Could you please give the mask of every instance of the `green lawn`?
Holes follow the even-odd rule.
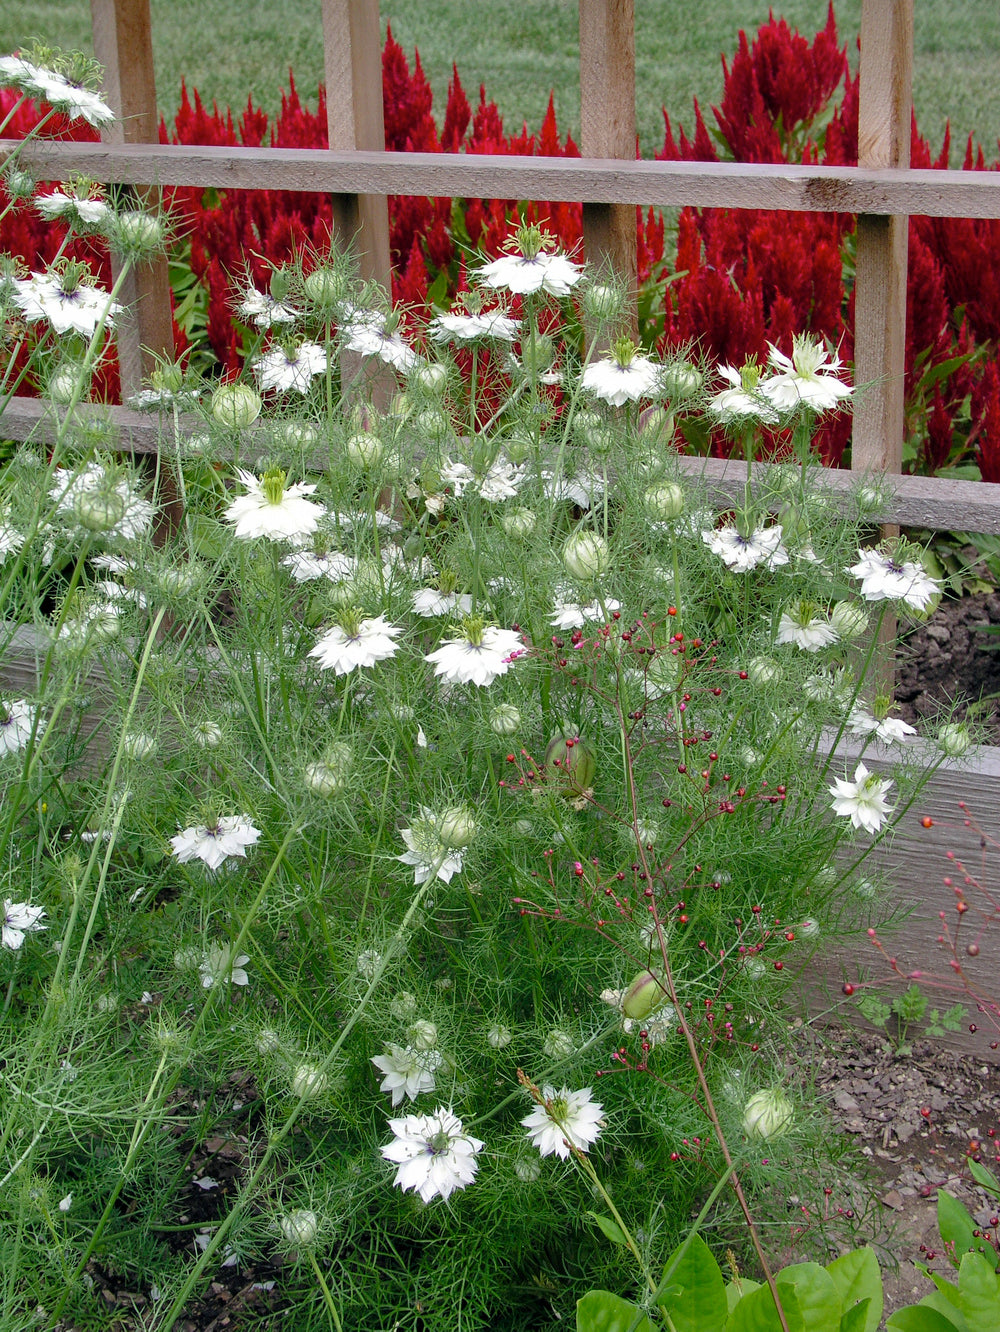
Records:
[[[453,61],[473,103],[481,82],[502,111],[507,128],[538,127],[552,89],[560,127],[579,136],[578,11],[576,0],[491,0],[484,6],[465,0],[381,0],[380,13],[410,56],[416,46],[433,87],[439,120]],[[290,67],[303,94],[312,99],[323,68],[319,0],[152,0],[158,100],[164,112],[176,107],[182,74],[210,100],[241,108],[249,95],[271,112],[276,109]],[[661,106],[689,125],[692,95],[707,108],[721,93],[720,55],[733,52],[740,27],[752,32],[767,16],[768,0],[714,0],[694,8],[688,0],[636,0],[638,125],[643,151],[648,156],[662,143]],[[915,99],[920,127],[936,147],[949,116],[957,143],[972,130],[994,157],[1000,128],[1000,6],[996,0],[916,0]],[[67,47],[90,48],[89,6],[86,0],[5,0],[0,24],[0,47],[7,51],[34,34]],[[774,8],[809,37],[825,20],[826,0],[775,0]],[[839,0],[836,9],[842,37],[854,50],[861,0]]]

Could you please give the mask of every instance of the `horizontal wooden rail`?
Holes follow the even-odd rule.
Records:
[[[1000,534],[1000,484],[910,476],[877,477],[879,492],[885,499],[872,515],[872,523],[893,523],[922,528]],[[747,467],[743,461],[681,456],[674,461],[682,473],[706,486],[713,502],[724,506],[743,502]],[[166,433],[156,416],[121,407],[85,406],[79,409],[83,417],[92,414],[114,423],[117,436],[116,447],[135,453],[157,453],[162,447]],[[5,410],[0,399],[0,438],[51,444],[56,440],[57,421],[51,406],[39,400],[15,397],[8,399]],[[854,497],[866,479],[847,470],[823,469],[819,479],[834,505],[850,512],[856,507]],[[180,433],[186,437],[205,432],[205,422],[195,415],[180,418]],[[754,463],[753,480],[758,484],[768,472],[768,464]],[[328,465],[324,458],[315,459],[316,471]],[[248,454],[254,453],[250,436]]]
[[[77,172],[103,182],[229,188],[476,198],[536,199],[672,207],[691,206],[1000,219],[1000,172],[881,169],[764,164],[534,157],[499,155],[374,152],[331,152],[327,150],[31,141],[23,150],[23,162],[42,179],[57,179]],[[5,157],[17,144],[0,139],[0,156]]]

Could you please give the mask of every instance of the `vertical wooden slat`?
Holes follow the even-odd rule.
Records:
[[[105,97],[118,119],[102,133],[106,141],[116,143],[158,143],[158,122],[153,61],[149,0],[91,0],[94,51],[105,68]],[[167,258],[161,257],[132,271],[123,286],[120,301],[130,312],[118,320],[116,339],[120,366],[123,400],[138,390],[154,366],[156,356],[173,357],[173,339]],[[152,187],[136,188],[137,206],[158,207],[159,191]]]
[[[330,148],[341,151],[382,151],[385,145],[382,92],[381,47],[378,0],[322,0],[327,121]],[[338,235],[344,243],[353,242],[363,277],[377,281],[389,292],[391,279],[387,199],[383,195],[334,195],[334,216]]]
[[[581,113],[581,147],[585,157],[635,159],[636,144],[634,0],[579,0]],[[584,246],[587,259],[594,264],[608,263],[627,283],[633,295],[632,322],[636,321],[634,301],[637,283],[636,214],[634,205],[583,203]]]

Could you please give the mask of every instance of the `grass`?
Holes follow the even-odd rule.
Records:
[[[481,83],[496,102],[509,129],[538,128],[552,89],[560,128],[579,136],[578,11],[576,0],[490,0],[488,11],[466,0],[381,0],[381,17],[410,56],[416,47],[434,91],[434,104],[440,121],[453,61],[473,103]],[[290,68],[304,97],[312,98],[323,73],[319,0],[152,0],[158,100],[164,113],[177,105],[182,76],[208,100],[240,110],[250,95],[269,112],[277,111]],[[768,0],[718,0],[700,7],[695,22],[688,0],[637,0],[636,15],[638,129],[643,153],[648,156],[663,142],[662,105],[675,121],[691,124],[691,98],[697,96],[706,110],[722,93],[720,55],[733,53],[740,27],[751,33],[768,17]],[[936,148],[949,117],[957,145],[972,131],[994,157],[1000,128],[1000,14],[995,0],[916,0],[914,96],[920,128]],[[85,0],[6,0],[0,20],[0,48],[10,50],[34,34],[61,46],[90,49],[90,13]],[[773,7],[809,38],[825,20],[826,0],[779,0]],[[861,0],[838,0],[836,10],[841,36],[855,55]]]

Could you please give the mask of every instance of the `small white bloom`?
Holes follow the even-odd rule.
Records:
[[[856,768],[854,782],[838,778],[828,790],[834,797],[832,808],[837,815],[850,818],[855,829],[861,828],[873,835],[880,830],[891,811],[885,797],[893,782],[889,779],[882,779],[870,773],[865,764],[859,762]]]
[[[921,565],[912,561],[900,561],[888,552],[875,549],[859,550],[859,562],[848,570],[851,575],[861,580],[861,593],[868,601],[899,600],[919,611],[925,611],[942,591],[941,584],[929,576]]]
[[[13,300],[30,323],[46,319],[58,335],[75,332],[87,338],[92,337],[102,321],[105,328],[110,328],[122,308],[104,291],[81,280],[74,269],[49,273],[32,273],[31,278],[14,281]]]
[[[419,1050],[412,1046],[402,1047],[388,1042],[385,1047],[386,1053],[372,1058],[372,1063],[385,1075],[380,1085],[381,1090],[390,1094],[392,1107],[397,1107],[406,1097],[413,1101],[420,1093],[433,1091],[436,1085],[435,1073],[444,1060],[437,1050]]]
[[[253,362],[253,369],[261,390],[275,389],[279,391],[298,390],[302,395],[307,393],[314,378],[326,372],[328,363],[326,349],[315,343],[307,341],[298,344],[280,345],[272,348]]]
[[[255,845],[262,833],[244,816],[220,816],[213,825],[193,825],[170,839],[175,855],[180,863],[186,863],[196,859],[201,859],[210,870],[218,870],[229,857],[246,857],[246,847]]]
[[[432,1115],[411,1115],[387,1121],[396,1139],[381,1148],[381,1156],[398,1166],[394,1181],[403,1191],[416,1191],[424,1203],[429,1203],[435,1196],[447,1200],[453,1192],[473,1182],[478,1169],[477,1154],[485,1146],[482,1141],[466,1133],[461,1122],[450,1109],[439,1107]]]
[[[627,354],[621,353],[595,361],[586,367],[581,377],[581,387],[612,406],[619,406],[655,395],[660,389],[660,366],[643,356],[635,354],[634,346],[629,341]],[[626,340],[622,342],[623,353],[626,345]]]
[[[830,621],[814,614],[816,607],[805,601],[799,601],[790,605],[781,615],[776,640],[777,644],[792,643],[805,652],[815,652],[838,641],[839,635]]]
[[[499,457],[492,464],[479,484],[478,489],[480,497],[488,503],[497,503],[516,496],[523,480],[523,472],[507,459]]]
[[[71,119],[82,118],[97,129],[114,121],[114,114],[105,102],[92,90],[71,82],[62,74],[39,67],[35,76],[40,87],[40,93],[54,109],[61,111]]]
[[[269,295],[250,287],[244,299],[237,308],[240,315],[245,319],[250,319],[257,328],[266,329],[278,324],[288,325],[294,323],[298,313],[291,307]]]
[[[484,265],[474,275],[476,280],[494,289],[504,289],[515,295],[522,295],[543,292],[559,297],[567,296],[582,276],[582,269],[564,255],[540,250],[535,255],[508,254]]]
[[[334,583],[342,583],[351,579],[357,571],[358,563],[356,558],[335,550],[329,550],[321,553],[314,550],[300,549],[291,552],[281,559],[282,566],[288,568],[295,582],[304,582],[325,578]]]
[[[17,903],[5,898],[2,925],[2,946],[14,950],[19,949],[23,943],[25,934],[49,928],[39,922],[47,913],[40,907],[36,907],[26,903]]]
[[[280,469],[268,470],[260,480],[251,472],[237,468],[237,474],[247,493],[236,498],[225,511],[225,520],[233,524],[237,538],[250,540],[261,538],[273,541],[300,541],[313,533],[324,510],[306,498],[316,490],[315,484],[299,483],[286,487],[286,474]]]
[[[230,983],[239,986],[246,986],[250,980],[244,966],[250,961],[247,954],[239,954],[234,956],[230,945],[213,945],[203,956],[199,964],[202,987],[207,989],[218,985]]]
[[[390,625],[382,615],[372,618],[351,621],[347,624],[336,624],[320,637],[308,655],[317,659],[320,669],[332,669],[336,675],[345,675],[359,667],[371,667],[380,661],[393,657],[400,647],[396,640],[403,629]]]
[[[726,526],[718,529],[702,531],[702,539],[712,552],[720,556],[726,565],[735,572],[741,573],[749,571],[761,563],[770,570],[789,562],[788,554],[781,542],[782,532],[780,525],[775,525],[769,528],[757,528],[748,535],[744,535],[737,526]]]
[[[602,1104],[594,1101],[592,1089],[586,1088],[579,1091],[571,1091],[565,1087],[557,1092],[550,1085],[541,1089],[546,1103],[538,1106],[520,1122],[529,1132],[529,1138],[542,1156],[557,1155],[563,1160],[568,1159],[572,1148],[585,1153],[599,1136],[605,1122],[602,1116]]]
[[[454,611],[467,616],[472,610],[472,595],[455,592],[445,592],[430,588],[423,588],[414,593],[412,602],[415,613],[425,618],[432,618],[451,615]]]
[[[35,206],[45,220],[63,219],[78,231],[88,231],[99,228],[106,220],[110,211],[108,204],[101,198],[81,197],[57,189],[35,198]]]
[[[583,627],[588,623],[601,623],[610,617],[613,612],[620,609],[621,603],[613,598],[606,598],[603,602],[595,600],[587,605],[582,605],[576,602],[563,600],[557,597],[549,622],[558,631],[568,631]]]
[[[760,390],[779,412],[792,412],[801,406],[819,414],[835,408],[852,395],[852,388],[836,377],[844,367],[837,356],[831,361],[825,348],[807,336],[794,336],[793,351],[790,359],[769,343],[769,365],[778,372],[760,386]]]
[[[12,702],[0,702],[0,758],[10,754],[19,752],[25,748],[29,741],[35,721],[36,711],[25,699]]]
[[[488,686],[498,677],[506,674],[513,660],[524,650],[519,635],[515,632],[469,619],[464,622],[459,636],[445,642],[433,652],[426,654],[424,659],[435,665],[435,674],[451,684],[471,683],[483,687]]]
[[[730,386],[716,394],[709,402],[708,409],[722,425],[767,424],[778,424],[779,415],[766,396],[765,385],[758,382],[756,367],[752,367],[752,373],[746,374],[732,366],[719,366],[719,372]]]
[[[878,719],[858,704],[851,713],[847,723],[850,730],[855,736],[873,736],[884,744],[889,745],[902,740],[908,735],[916,734],[916,728],[906,723],[902,719],[886,716]]]
[[[374,356],[396,369],[403,375],[407,375],[423,363],[417,352],[404,341],[395,328],[389,329],[385,316],[375,310],[355,310],[342,329],[347,350],[366,356]]]
[[[401,830],[401,835],[408,849],[406,853],[395,858],[401,862],[413,867],[415,884],[420,885],[435,877],[446,883],[457,873],[461,872],[463,864],[461,848],[446,845],[439,832],[437,818],[433,810],[421,806],[420,816],[411,827]]]
[[[473,313],[453,313],[436,316],[428,326],[428,333],[432,340],[439,343],[454,341],[460,343],[486,339],[508,342],[513,342],[518,335],[520,321],[507,316],[499,309]]]

